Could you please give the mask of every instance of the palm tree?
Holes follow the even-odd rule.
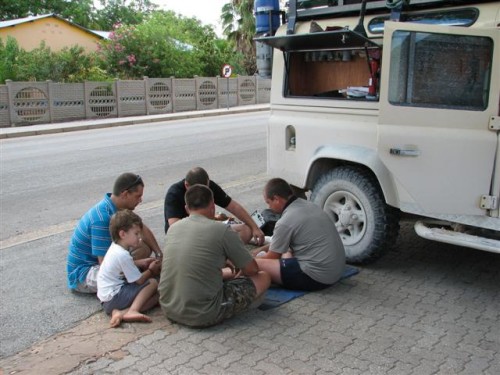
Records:
[[[254,74],[256,71],[256,56],[255,43],[253,40],[255,33],[254,0],[231,0],[222,7],[221,19],[223,27],[223,32],[227,39],[234,44],[238,52],[242,53],[244,57],[244,67],[247,74]]]

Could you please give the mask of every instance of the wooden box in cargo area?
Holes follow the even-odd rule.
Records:
[[[366,56],[363,52],[355,51],[316,51],[314,52],[299,52],[290,54],[289,94],[293,96],[335,96],[335,92],[339,90],[344,90],[351,86],[367,86],[369,82],[370,74],[369,68]]]

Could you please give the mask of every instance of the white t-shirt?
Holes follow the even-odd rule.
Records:
[[[113,242],[107,252],[99,269],[97,280],[97,296],[101,302],[108,302],[118,293],[120,289],[125,283],[134,283],[143,275],[134,263],[133,259],[129,252],[119,245]]]

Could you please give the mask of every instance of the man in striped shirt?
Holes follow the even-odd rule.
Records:
[[[102,200],[93,207],[81,218],[76,227],[70,242],[67,260],[67,285],[71,290],[84,293],[97,293],[97,274],[103,258],[112,242],[109,227],[111,216],[119,210],[126,209],[134,210],[137,205],[141,202],[145,184],[140,176],[132,173],[124,173],[116,179],[112,193],[107,193]],[[140,268],[147,267],[147,259],[152,251],[161,258],[161,250],[151,230],[144,225],[142,233],[142,243],[141,247],[132,252],[136,265]]]

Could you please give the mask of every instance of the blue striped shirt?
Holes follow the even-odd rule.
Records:
[[[118,210],[111,199],[111,193],[105,195],[104,199],[91,208],[80,220],[77,225],[72,236],[69,247],[69,252],[67,258],[67,281],[69,289],[76,289],[78,282],[84,282],[87,274],[90,268],[98,263],[98,256],[104,256],[112,242],[109,230],[110,217]]]

